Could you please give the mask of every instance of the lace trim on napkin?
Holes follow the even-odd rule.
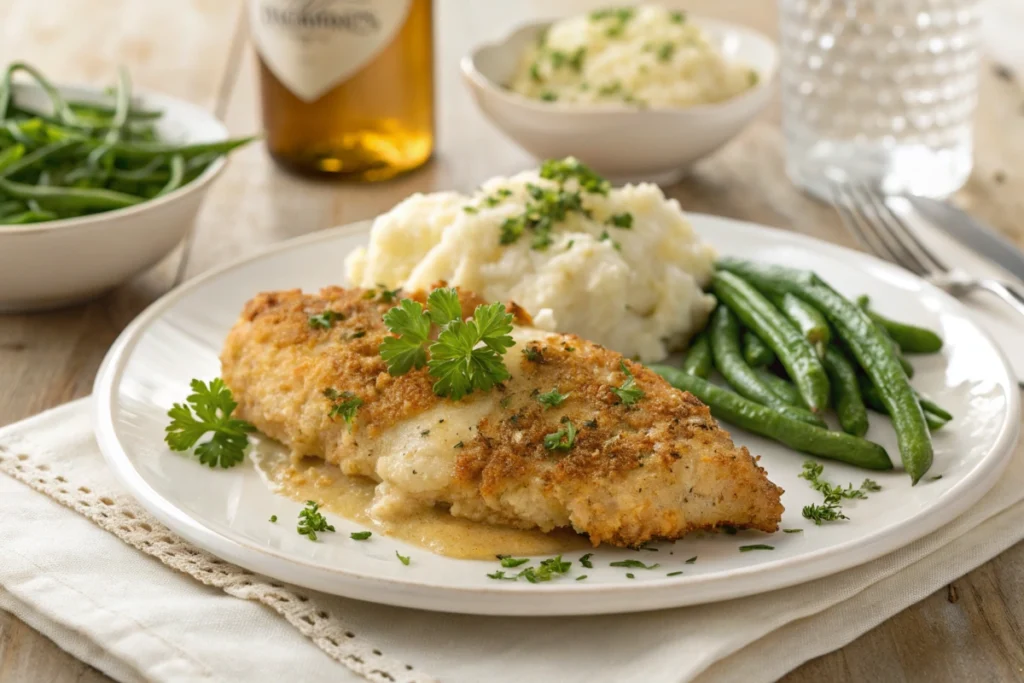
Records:
[[[104,495],[85,486],[77,486],[62,475],[55,474],[47,464],[34,464],[30,455],[22,453],[14,454],[0,445],[0,470],[12,477],[87,518],[101,528],[141,551],[158,559],[167,566],[190,576],[206,585],[216,587],[235,597],[258,602],[278,613],[328,655],[354,672],[375,683],[435,683],[435,679],[387,656],[361,639],[337,617],[324,610],[301,588],[282,584],[224,561],[189,544],[152,517],[136,503],[126,497]]]

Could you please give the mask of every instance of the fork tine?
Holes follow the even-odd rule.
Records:
[[[828,179],[833,208],[837,211],[843,224],[867,250],[889,261],[898,261],[897,255],[889,244],[880,237],[876,224],[870,221],[859,207],[859,203],[850,192],[847,184]]]
[[[916,254],[928,271],[935,273],[945,273],[951,269],[930,249],[926,246],[904,219],[895,212],[888,204],[886,197],[875,191],[868,190],[872,203],[889,227],[893,235],[907,250]]]
[[[892,256],[891,260],[918,275],[925,275],[929,270],[928,265],[895,234],[896,228],[874,200],[875,194],[861,182],[850,186],[849,190],[854,203],[866,221],[872,225],[879,239],[885,243]]]

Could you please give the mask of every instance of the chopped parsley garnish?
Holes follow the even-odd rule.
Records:
[[[557,94],[551,91],[545,91],[540,94],[540,100],[547,102],[553,102],[557,100]]]
[[[459,441],[452,447],[457,449],[465,447],[463,441]]]
[[[331,419],[342,417],[349,429],[351,431],[358,408],[363,405],[364,401],[353,393],[349,391],[340,392],[333,388],[325,388],[322,394],[333,404],[328,414]]]
[[[361,541],[369,539],[372,535],[372,532],[368,531],[362,531],[358,532],[354,532],[350,534],[350,538],[354,540]]]
[[[757,550],[775,550],[774,546],[763,544],[755,544],[749,545],[740,546],[739,549],[740,552],[747,552]]]
[[[882,487],[871,479],[865,479],[860,488],[854,488],[851,482],[846,488],[822,480],[823,465],[807,460],[803,465],[803,469],[799,476],[809,481],[812,488],[822,494],[824,500],[822,505],[809,505],[804,507],[802,511],[803,516],[818,525],[828,521],[834,521],[850,519],[842,513],[841,501],[845,499],[867,499],[867,492],[875,492],[880,491]]]
[[[278,519],[277,515],[272,515],[269,519],[269,520],[271,523],[275,523],[279,520]]]
[[[366,332],[367,331],[359,329],[361,330],[357,330],[351,335],[351,339],[357,339],[362,338],[366,336]]]
[[[698,556],[693,556],[685,561],[685,564],[694,564],[698,558]]]
[[[518,577],[512,576],[506,576],[504,571],[500,570],[495,571],[495,572],[487,574],[487,577],[493,579],[497,580],[501,580],[516,581]]]
[[[509,334],[512,329],[512,317],[500,303],[477,306],[470,320],[463,320],[457,292],[454,288],[438,288],[429,293],[426,310],[417,302],[405,299],[384,314],[384,323],[392,333],[399,336],[385,338],[380,347],[380,354],[387,364],[389,373],[395,377],[427,364],[431,376],[437,379],[432,388],[436,394],[458,400],[475,390],[487,391],[510,376],[502,356],[514,343]],[[440,328],[437,339],[431,342],[429,338],[432,323]]]
[[[615,214],[610,217],[607,222],[615,227],[626,229],[632,228],[633,222],[633,214],[626,212],[625,213]]]
[[[942,479],[943,475],[939,474],[929,478],[932,481],[936,481]]]
[[[410,565],[410,557],[401,555],[397,550],[395,552],[396,556],[403,565],[408,566]]]
[[[610,233],[606,230],[604,230],[599,237],[599,241],[609,241],[614,249],[621,250],[621,245],[616,241],[611,239]]]
[[[574,580],[579,581],[580,581],[584,580],[588,578],[588,575],[584,574],[579,576]]]
[[[470,205],[466,205],[461,208],[465,213],[472,214],[477,214],[479,211],[479,209]]]
[[[542,163],[540,170],[540,177],[563,184],[570,180],[575,180],[582,191],[594,194],[607,195],[610,188],[610,183],[585,165],[573,157],[568,157],[561,160],[547,160]]]
[[[748,84],[752,87],[758,84],[760,77],[758,72],[752,69],[748,73]]]
[[[543,82],[543,78],[540,73],[539,68],[539,64],[534,61],[529,68],[529,75],[532,81],[536,83],[540,83]]]
[[[670,21],[673,23],[680,24],[685,22],[686,18],[686,13],[682,11],[672,11],[669,15]]]
[[[586,46],[581,46],[571,53],[567,53],[560,50],[552,50],[548,53],[553,67],[557,69],[567,66],[578,73],[582,70],[583,62],[586,52]]]
[[[192,393],[186,397],[186,404],[176,403],[166,414],[172,419],[165,429],[165,441],[171,450],[183,452],[193,448],[201,463],[211,467],[230,468],[242,462],[248,442],[247,433],[255,431],[255,427],[247,421],[230,417],[237,405],[230,391],[220,378],[215,378],[207,384],[195,378],[190,383]],[[197,441],[208,433],[212,433],[212,438],[197,446]]]
[[[592,12],[589,16],[592,21],[598,21],[611,20],[610,24],[605,30],[606,35],[610,37],[620,37],[623,33],[626,25],[633,17],[636,11],[632,8],[627,7],[625,8],[620,8],[599,10]]]
[[[611,391],[616,395],[621,403],[626,406],[630,406],[634,404],[644,397],[645,393],[637,386],[633,375],[626,365],[624,361],[620,361],[620,367],[623,373],[627,375],[626,381],[619,387],[611,387]]]
[[[557,388],[554,388],[550,391],[545,393],[541,393],[536,396],[537,401],[546,408],[554,408],[559,406],[569,397],[571,393],[563,394],[559,392]]]
[[[610,96],[618,94],[621,94],[623,88],[620,81],[617,80],[601,86],[598,90],[598,94],[601,96]]]
[[[610,563],[610,566],[614,567],[637,568],[641,568],[647,570],[651,570],[656,568],[661,565],[656,563],[649,566],[638,560],[632,559],[628,559]]]
[[[543,359],[542,353],[538,347],[532,346],[527,346],[521,351],[526,360],[533,362],[541,362]]]
[[[823,522],[850,519],[841,512],[841,507],[835,504],[813,505],[804,506],[802,510],[803,517],[814,522],[818,526]]]
[[[658,61],[666,62],[670,61],[677,47],[672,42],[665,42],[658,47],[657,54]]]
[[[529,562],[529,558],[516,558],[508,556],[498,556],[502,567],[508,568],[512,568],[520,566]]]
[[[376,300],[383,303],[391,303],[398,300],[401,289],[397,288],[392,290],[388,290],[385,285],[378,283],[376,287],[380,289],[370,289],[366,291],[363,298],[369,300]]]
[[[532,235],[531,248],[542,251],[553,243],[552,232],[555,226],[565,220],[570,214],[579,213],[589,217],[591,212],[583,206],[583,195],[588,193],[606,195],[611,187],[608,181],[598,175],[574,158],[569,157],[561,160],[548,160],[542,163],[539,174],[542,179],[554,181],[556,188],[544,187],[534,184],[526,184],[529,200],[522,214],[505,219],[500,226],[500,244],[505,245],[515,243],[528,232]],[[574,181],[576,187],[569,187],[569,181]]]
[[[568,451],[573,447],[577,433],[577,431],[570,419],[564,419],[562,423],[563,427],[555,432],[545,435],[544,440],[544,445],[546,449]]]
[[[313,541],[317,541],[317,532],[335,532],[334,526],[327,523],[326,519],[319,511],[319,504],[311,500],[306,502],[306,507],[299,514],[299,522],[297,526],[297,533],[306,536]]]
[[[341,313],[328,309],[319,314],[310,315],[307,319],[311,328],[329,329],[335,321],[340,321],[345,319]]]
[[[802,533],[804,529],[798,528],[789,528],[785,529],[782,529],[783,532],[788,534],[797,533]]]
[[[681,575],[684,573],[681,571],[672,571],[674,572],[670,572],[665,576],[671,577]]]
[[[561,555],[551,558],[543,560],[538,568],[528,567],[520,572],[517,576],[517,578],[521,577],[531,583],[547,582],[556,577],[554,576],[566,574],[571,566],[571,561],[564,561]]]
[[[587,568],[594,568],[590,558],[593,556],[593,553],[587,553],[580,558],[579,561],[581,565]]]

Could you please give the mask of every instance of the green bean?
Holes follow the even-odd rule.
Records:
[[[906,374],[908,378],[913,378],[915,371],[913,366],[904,356],[900,347],[889,333],[885,327],[876,322],[875,325],[879,332],[887,341],[893,352],[898,362]]]
[[[695,337],[692,341],[689,349],[682,364],[682,370],[689,374],[705,378],[710,374],[712,363],[712,357],[709,339],[707,333],[703,332]]]
[[[861,375],[858,380],[860,390],[866,404],[874,411],[884,414],[888,414],[887,410],[877,390],[867,377]],[[930,431],[934,432],[942,428],[952,419],[952,415],[942,409],[942,414],[937,413],[925,408],[922,401],[922,408],[924,411],[925,419]],[[945,415],[949,415],[948,419]]]
[[[814,413],[826,409],[829,399],[829,387],[827,375],[816,352],[807,340],[772,303],[751,285],[733,273],[719,271],[712,276],[712,289],[719,300],[733,310],[743,323],[763,340],[774,352],[792,380],[800,391],[805,403]]]
[[[718,267],[738,274],[752,282],[760,289],[776,294],[791,293],[810,303],[823,313],[878,389],[893,423],[899,445],[903,466],[915,485],[927,471],[933,462],[933,448],[924,413],[890,344],[871,319],[855,304],[842,296],[810,272],[723,258]]]
[[[181,155],[176,154],[171,159],[171,176],[165,185],[159,190],[155,196],[161,196],[172,192],[181,186],[184,175],[185,164],[184,159]]]
[[[761,367],[768,366],[774,363],[776,359],[774,352],[753,332],[746,330],[743,334],[743,354],[746,361],[751,367]]]
[[[2,173],[5,169],[10,167],[23,157],[25,150],[24,144],[16,144],[6,149],[0,151],[0,173]]]
[[[122,130],[127,123],[131,102],[131,82],[127,71],[123,66],[119,71],[119,78],[114,113],[111,119],[110,128],[105,135],[105,141],[109,143],[115,142],[121,138]]]
[[[950,421],[954,419],[953,415],[933,401],[924,397],[919,393],[916,392],[919,402],[926,413],[930,413],[947,421]]]
[[[864,436],[867,432],[869,425],[866,408],[859,387],[857,374],[855,368],[842,352],[835,347],[831,346],[826,349],[824,364],[830,376],[833,402],[838,419],[844,431],[855,436]]]
[[[143,199],[122,193],[99,189],[75,189],[56,187],[42,187],[17,183],[0,178],[0,193],[22,200],[34,199],[48,209],[62,208],[91,211],[123,208],[141,203]]]
[[[67,104],[76,114],[81,113],[96,116],[103,116],[111,119],[115,113],[115,108],[100,104],[72,100],[68,100]],[[131,106],[128,112],[128,119],[153,120],[161,118],[162,113],[158,111],[138,109]]]
[[[745,363],[740,350],[739,335],[739,327],[735,317],[728,307],[720,304],[712,315],[709,333],[714,365],[736,391],[747,398],[784,413],[796,419],[806,421],[812,424],[825,425],[821,419],[804,409],[787,404],[762,382],[752,368]]]
[[[903,323],[889,319],[870,309],[869,304],[869,299],[865,294],[857,298],[857,304],[878,324],[884,328],[904,352],[926,354],[939,352],[943,345],[943,340],[934,332],[925,328]]]
[[[761,381],[780,398],[787,403],[796,406],[803,406],[803,400],[796,386],[789,381],[773,373],[769,370],[763,367],[753,369]]]
[[[7,119],[7,110],[13,94],[12,78],[14,73],[22,70],[35,80],[51,99],[55,113],[63,122],[73,122],[77,121],[75,114],[70,109],[57,88],[40,72],[30,65],[23,62],[10,63],[0,83],[0,120]]]
[[[62,140],[36,149],[10,164],[5,167],[0,167],[0,178],[3,178],[16,175],[19,172],[32,167],[36,164],[53,155],[78,143],[72,140]]]
[[[190,144],[177,144],[161,142],[122,142],[114,143],[111,148],[119,157],[127,159],[149,159],[155,156],[179,154],[187,159],[202,154],[210,153],[225,154],[247,144],[257,138],[254,136],[237,138],[217,142]]]
[[[812,345],[820,357],[824,356],[825,350],[831,339],[831,330],[826,319],[817,309],[791,294],[787,293],[772,299],[775,304],[779,309],[797,328]]]
[[[0,216],[0,225],[15,225],[33,223],[58,219],[58,214],[49,211],[39,210],[30,210],[21,213],[9,216]]]
[[[676,368],[665,366],[653,365],[649,368],[663,377],[674,387],[692,394],[709,406],[712,415],[718,419],[748,431],[774,440],[799,451],[865,468],[877,470],[887,470],[892,468],[892,462],[882,446],[855,436],[839,432],[834,432],[793,419],[770,408],[760,405],[724,388],[718,387],[703,379],[687,374]]]

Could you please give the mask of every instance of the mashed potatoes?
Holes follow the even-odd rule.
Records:
[[[487,181],[473,197],[452,192],[413,195],[374,222],[368,247],[352,253],[346,263],[349,279],[354,286],[424,289],[441,280],[473,290],[491,301],[516,301],[533,315],[537,326],[552,331],[571,332],[643,361],[659,360],[703,327],[715,300],[701,290],[712,274],[714,251],[697,239],[676,201],[667,199],[656,185],[644,184],[614,189],[572,158],[546,162],[541,169]]]
[[[686,20],[686,14],[652,6],[603,10],[555,22],[537,44],[531,45],[524,53],[510,89],[531,98],[568,103],[620,103],[656,107],[683,107],[726,100],[752,87],[758,80],[757,72],[745,66],[728,62],[707,40],[699,28]]]

